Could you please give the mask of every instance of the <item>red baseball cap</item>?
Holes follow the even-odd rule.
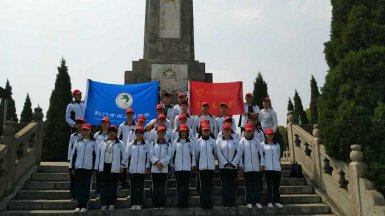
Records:
[[[139,125],[140,126],[136,126],[135,132],[138,131],[144,132],[144,128],[143,127]]]
[[[252,97],[252,93],[248,92],[246,95],[246,97]]]
[[[253,131],[254,129],[253,125],[249,123],[247,123],[244,128],[246,132],[247,131]]]
[[[92,126],[90,124],[86,123],[82,125],[82,130],[91,130],[92,128]]]
[[[205,124],[209,124],[209,120],[204,119],[203,118],[200,122],[201,125]]]
[[[134,113],[134,112],[133,108],[129,107],[131,108],[126,109],[126,114],[130,113]]]
[[[185,93],[181,92],[178,94],[178,97],[185,97],[187,95]]]
[[[76,119],[75,122],[78,123],[85,123],[86,122],[84,118],[81,117],[81,118]]]
[[[220,107],[224,106],[228,107],[228,106],[225,102],[221,102],[220,105]]]
[[[264,132],[266,133],[264,134],[274,134],[274,130],[271,128],[266,128]]]
[[[166,119],[166,115],[163,113],[162,113],[158,115],[158,119]]]
[[[201,129],[202,131],[206,130],[210,130],[210,126],[207,124],[203,124],[201,125]]]
[[[101,122],[110,122],[110,119],[107,117],[103,117],[101,120]]]
[[[137,120],[139,122],[145,122],[146,121],[146,117],[142,115],[138,117]]]
[[[222,129],[231,129],[232,128],[232,124],[226,123],[224,125],[223,123]]]
[[[158,126],[157,131],[158,132],[162,131],[166,131],[167,130],[165,126]]]
[[[163,104],[157,104],[156,106],[156,110],[160,109],[164,109],[164,108]]]
[[[187,119],[187,115],[183,113],[178,116],[178,120]]]
[[[208,106],[209,108],[209,103],[208,102],[204,102],[200,105],[203,106]]]
[[[81,94],[81,91],[77,89],[75,89],[72,93],[73,96],[80,94]]]
[[[187,125],[185,124],[181,124],[179,127],[179,131],[189,131],[189,129]]]

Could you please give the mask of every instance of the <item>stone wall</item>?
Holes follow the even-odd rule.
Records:
[[[7,121],[3,129],[3,135],[0,139],[0,199],[2,199],[13,193],[17,184],[30,170],[41,162],[41,155],[43,135],[43,116],[41,108],[36,108],[33,115],[34,119],[31,123],[22,125],[11,121]]]
[[[360,145],[352,145],[350,156],[352,162],[348,164],[334,159],[327,155],[324,146],[320,143],[319,136],[320,132],[316,124],[314,126],[313,133],[310,134],[300,126],[293,124],[294,116],[293,112],[289,112],[288,117],[288,123],[287,127],[290,156],[290,162],[297,162],[302,165],[304,175],[323,196],[328,204],[340,215],[352,215],[356,216],[367,215],[385,215],[385,201],[382,195],[376,191],[372,183],[365,178],[365,174],[368,166],[363,162],[363,155]]]

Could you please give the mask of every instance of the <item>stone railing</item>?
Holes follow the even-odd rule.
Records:
[[[33,115],[33,121],[23,127],[19,124],[11,121],[7,121],[3,129],[3,135],[0,139],[0,200],[12,194],[16,189],[21,180],[27,176],[41,161],[41,155],[43,135],[43,116],[42,109],[37,107]]]
[[[314,125],[313,134],[310,134],[301,127],[294,124],[294,117],[293,112],[289,112],[288,117],[288,124],[287,128],[289,149],[290,153],[290,163],[297,162],[302,165],[303,174],[311,182],[318,192],[322,195],[324,199],[334,210],[337,214],[344,215],[352,215],[356,216],[367,215],[385,215],[385,201],[382,195],[376,191],[372,183],[364,178],[367,166],[363,161],[363,155],[360,145],[352,145],[350,156],[352,162],[348,164],[334,159],[327,155],[324,146],[320,144],[319,137],[320,132],[316,124]]]

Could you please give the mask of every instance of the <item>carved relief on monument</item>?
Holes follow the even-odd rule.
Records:
[[[158,80],[160,85],[160,92],[161,96],[164,92],[167,92],[171,94],[176,94],[180,92],[186,92],[188,87],[188,65],[186,64],[152,64],[151,71],[151,79],[154,80]]]
[[[159,9],[159,38],[180,38],[181,22],[181,0],[160,0]]]

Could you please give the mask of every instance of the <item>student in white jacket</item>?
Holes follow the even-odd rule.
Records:
[[[96,156],[96,146],[97,144],[91,133],[92,126],[89,124],[82,124],[82,130],[83,136],[74,146],[72,153],[72,157],[70,162],[71,166],[71,172],[75,175],[76,183],[76,189],[77,203],[76,207],[75,212],[87,212],[89,199],[91,194],[91,182],[92,174],[94,167]]]
[[[235,131],[233,127],[234,123],[233,125],[234,120],[231,116],[227,116],[223,118],[223,124],[221,125],[221,129],[219,130],[221,130],[217,135],[216,139],[218,139],[222,138],[223,134],[223,133],[222,129],[224,124],[230,124],[232,126],[231,129],[231,136],[236,139],[239,140],[240,140],[239,134]]]
[[[137,126],[135,130],[135,135],[136,137],[134,141],[128,145],[127,151],[128,165],[128,169],[130,177],[130,202],[132,210],[141,210],[144,203],[144,185],[145,175],[149,170],[150,165],[149,160],[149,143],[143,139],[144,129],[142,126]]]
[[[257,114],[255,113],[249,113],[248,116],[247,123],[252,125],[254,128],[254,134],[253,136],[259,140],[259,143],[263,142],[265,140],[265,136],[263,131],[261,127],[261,123],[257,121]],[[244,133],[242,133],[242,138],[244,137]]]
[[[103,141],[107,141],[108,139],[108,129],[110,125],[110,121],[108,117],[103,117],[101,121],[101,130],[95,133],[94,137],[97,142],[97,152],[99,148],[99,147]],[[95,190],[97,198],[95,199],[100,199],[100,191],[101,185],[100,174],[98,171],[95,175]]]
[[[157,121],[154,128],[151,129],[151,131],[149,131],[150,136],[149,134],[150,139],[145,141],[148,141],[149,143],[152,142],[156,141],[158,139],[157,134],[158,136],[157,129],[159,126],[163,126],[167,128],[166,134],[165,137],[166,140],[172,142],[171,137],[172,139],[172,130],[166,125],[167,119],[165,114],[164,113],[160,113],[158,116]],[[147,126],[146,127],[147,129]],[[146,129],[145,130],[146,132]]]
[[[281,176],[280,154],[281,155],[280,149],[280,145],[275,141],[274,136],[274,131],[272,127],[265,129],[266,140],[260,145],[262,145],[265,158],[265,174],[267,187],[266,198],[269,208],[272,208],[274,203],[276,207],[281,208],[284,206],[280,202],[280,191],[279,191]]]
[[[215,120],[214,134],[218,139],[218,134],[220,133],[222,129],[222,124],[223,126],[226,117],[228,117],[232,118],[232,127],[233,131],[236,131],[236,126],[235,121],[228,113],[228,106],[226,103],[222,102],[220,104],[220,114]]]
[[[195,168],[196,164],[195,159],[195,152],[194,150],[195,142],[189,138],[189,129],[187,125],[181,124],[179,127],[179,134],[178,139],[174,142],[172,152],[174,162],[175,166],[175,173],[177,184],[177,200],[178,204],[177,204],[179,208],[187,208],[188,206],[189,187],[191,171]]]
[[[72,152],[75,145],[78,140],[82,138],[82,126],[85,122],[84,118],[79,118],[74,122],[76,122],[77,132],[72,133],[70,137],[68,148],[67,157],[67,162],[71,162],[70,161],[72,157]],[[71,199],[72,201],[76,201],[76,190],[75,175],[71,173],[71,171],[69,168],[70,182],[70,193]],[[71,164],[69,164],[69,167],[71,167]]]
[[[236,153],[240,151],[239,140],[231,135],[232,127],[231,123],[225,123],[222,127],[222,132],[223,136],[217,139],[216,143],[218,148],[218,154],[221,154],[226,161],[219,161],[219,168],[221,176],[223,205],[226,207],[234,207],[236,206],[235,202],[237,189],[238,165],[240,159],[240,155]]]
[[[108,129],[108,139],[101,142],[96,155],[97,161],[96,159],[95,169],[99,171],[101,183],[101,211],[103,212],[107,210],[107,206],[109,211],[114,211],[117,199],[117,195],[118,183],[120,176],[124,171],[127,166],[127,160],[125,152],[125,147],[123,143],[117,137],[118,126],[112,125]]]
[[[166,202],[167,181],[168,171],[168,167],[172,154],[172,146],[170,142],[166,141],[165,136],[167,128],[164,126],[158,126],[157,130],[158,134],[158,139],[150,144],[150,149],[149,156],[151,164],[152,193],[152,197],[153,205],[155,209],[164,209]]]
[[[240,144],[240,151],[239,153],[241,157],[240,164],[240,168],[244,171],[245,185],[245,198],[248,208],[252,208],[254,203],[258,209],[262,209],[261,200],[262,178],[262,171],[264,171],[265,161],[262,146],[258,138],[253,135],[254,131],[254,127],[252,123],[247,123],[244,127],[245,136],[241,139]]]
[[[215,157],[217,156],[219,161],[221,162],[225,161],[222,155],[217,152],[219,151],[214,139],[210,137],[210,127],[208,124],[202,125],[202,137],[198,139],[195,148],[195,154],[199,169],[200,185],[200,204],[203,209],[212,209],[213,181],[213,176],[215,168]]]
[[[179,137],[179,128],[181,127],[178,127],[172,131],[171,139],[171,143],[174,143]],[[187,115],[183,114],[178,115],[179,124],[177,125],[181,125],[184,124],[188,126],[187,123]],[[190,140],[195,140],[194,134],[192,130],[189,127],[188,135]]]

